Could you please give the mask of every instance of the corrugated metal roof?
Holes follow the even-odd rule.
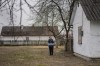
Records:
[[[86,15],[86,17],[90,20],[94,20],[92,21],[96,20],[100,20],[100,0],[79,0]]]

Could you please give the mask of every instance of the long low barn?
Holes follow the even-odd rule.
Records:
[[[49,30],[54,30],[57,35],[58,31],[58,27],[57,26],[51,27],[53,26],[46,27],[48,26],[20,26],[22,27],[18,26],[13,26],[15,27],[11,26],[4,26],[2,27],[1,36],[1,42],[2,40],[1,44],[15,44],[13,45],[18,44],[18,45],[27,44],[47,44],[47,41],[50,35],[55,41],[55,37],[54,39],[52,32]]]

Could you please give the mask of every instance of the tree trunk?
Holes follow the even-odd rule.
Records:
[[[68,49],[68,36],[69,30],[66,30],[66,36],[65,47],[65,51],[69,50]]]
[[[58,47],[58,40],[59,39],[55,38],[56,40],[56,44],[55,45],[57,49]]]

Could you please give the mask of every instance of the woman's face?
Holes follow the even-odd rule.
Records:
[[[52,38],[50,37],[49,37],[50,39]]]

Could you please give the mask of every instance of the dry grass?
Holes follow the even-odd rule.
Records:
[[[88,62],[84,60],[74,56],[71,54],[69,54],[63,51],[63,47],[59,47],[57,50],[55,47],[54,54],[53,56],[49,56],[48,49],[48,47],[46,46],[1,46],[0,49],[0,66],[100,66],[100,61],[96,62],[92,62],[88,61]]]

